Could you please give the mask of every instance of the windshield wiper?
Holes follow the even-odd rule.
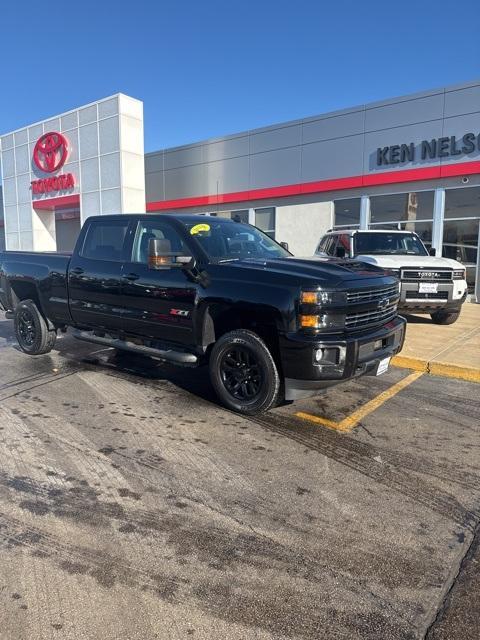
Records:
[[[219,265],[221,263],[229,262],[238,261],[241,259],[239,258],[226,258],[224,259],[218,260]]]

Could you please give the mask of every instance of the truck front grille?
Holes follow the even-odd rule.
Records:
[[[393,284],[385,287],[354,290],[354,291],[347,292],[347,304],[375,302],[386,298],[390,299],[390,298],[399,296],[399,288],[397,284]]]
[[[401,269],[401,280],[409,282],[425,281],[428,282],[448,282],[453,280],[453,274],[452,270],[426,269]]]
[[[394,318],[397,312],[397,304],[396,302],[392,304],[388,304],[385,308],[379,309],[373,309],[356,313],[348,314],[346,315],[345,324],[347,330],[357,329],[375,325],[378,324],[383,324]]]

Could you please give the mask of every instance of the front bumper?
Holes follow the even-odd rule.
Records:
[[[431,313],[440,310],[444,310],[454,312],[459,311],[467,296],[467,287],[465,281],[441,282],[437,283],[437,292],[434,294],[423,294],[419,293],[419,282],[409,282],[401,281],[401,288],[400,299],[398,305],[398,310],[409,312]]]
[[[311,396],[326,388],[361,375],[374,375],[381,360],[393,356],[401,350],[404,342],[406,322],[400,315],[382,327],[340,336],[305,336],[297,334],[288,334],[280,337],[280,348],[285,384],[285,400],[293,400]],[[326,356],[330,361],[318,363],[315,359],[315,354],[318,349],[323,349]]]

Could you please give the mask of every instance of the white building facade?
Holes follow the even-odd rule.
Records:
[[[145,211],[144,135],[143,130],[143,102],[124,95],[118,94],[1,136],[0,141],[0,157],[2,172],[5,243],[7,250],[45,251],[69,250],[84,220],[91,215]]]

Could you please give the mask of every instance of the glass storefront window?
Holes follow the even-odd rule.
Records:
[[[400,230],[402,229],[402,223],[398,222],[393,222],[391,223],[390,223],[371,224],[369,228],[376,229],[382,229],[389,230],[393,229]]]
[[[480,187],[465,187],[467,188],[447,189],[445,192],[445,219],[462,218],[480,218]]]
[[[334,223],[335,227],[341,226],[354,228],[359,226],[360,218],[360,198],[352,198],[348,199],[334,200]]]
[[[445,204],[443,242],[443,256],[457,260],[465,265],[467,274],[467,280],[469,292],[473,292],[475,287],[476,267],[479,257],[477,253],[480,216],[480,187],[466,187],[462,188],[450,189],[445,190]]]
[[[379,224],[374,224],[370,225],[370,229],[393,229],[411,231],[415,232],[420,238],[425,245],[429,248],[432,243],[432,235],[433,221],[424,221],[422,222],[403,222]]]
[[[213,212],[209,214],[215,217],[218,217],[230,219],[236,219],[243,223],[248,223],[248,216],[249,210],[245,209],[243,210],[227,210],[223,211]]]
[[[275,239],[275,207],[266,207],[268,208],[255,209],[255,226],[263,231],[272,238]]]
[[[371,223],[397,222],[423,220],[433,219],[434,195],[434,191],[422,191],[387,195],[371,196],[370,201]]]
[[[430,249],[432,242],[432,234],[433,222],[417,222],[415,223],[406,223],[402,225],[402,229],[415,232],[420,238],[425,245]]]
[[[444,224],[442,256],[460,261],[466,267],[468,288],[470,293],[474,292],[476,271],[479,225],[479,219],[468,219],[464,220],[446,221]]]

